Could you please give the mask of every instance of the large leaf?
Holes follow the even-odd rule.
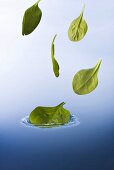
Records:
[[[77,19],[73,20],[69,28],[68,32],[68,36],[70,40],[75,42],[78,41],[79,41],[84,38],[85,34],[87,33],[88,27],[86,22],[83,18],[83,14],[84,8],[80,15]]]
[[[27,35],[33,32],[40,22],[42,16],[42,12],[38,6],[38,3],[41,1],[39,0],[39,1],[25,11],[22,24],[22,35]]]
[[[79,95],[82,95],[87,94],[91,92],[97,87],[98,83],[98,76],[97,78],[99,67],[100,69],[101,61],[102,60],[100,60],[95,67],[91,68],[92,69],[87,69],[81,70],[74,76],[72,84],[74,92]]]
[[[57,106],[53,107],[44,107],[40,106],[34,109],[30,114],[29,119],[30,123],[35,124],[33,125],[44,126],[42,125],[46,126],[47,124],[47,126],[51,125],[49,126],[56,125],[60,125],[68,123],[70,119],[70,112],[67,110],[63,108],[63,106],[65,103],[63,102]]]
[[[52,42],[51,49],[51,55],[53,67],[53,71],[56,77],[59,77],[59,65],[55,58],[55,47],[54,42],[57,35],[55,35]]]

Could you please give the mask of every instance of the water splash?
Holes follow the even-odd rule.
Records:
[[[79,119],[74,115],[71,115],[70,121],[66,124],[62,125],[47,124],[41,125],[42,126],[38,125],[40,126],[32,124],[31,124],[29,120],[29,116],[24,117],[21,121],[22,124],[28,127],[43,128],[62,128],[71,127],[78,126],[80,123]]]

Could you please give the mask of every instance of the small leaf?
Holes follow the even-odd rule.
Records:
[[[102,61],[100,60],[95,67],[91,68],[92,69],[87,69],[81,70],[74,76],[72,84],[74,92],[79,95],[82,95],[87,94],[91,92],[97,87],[98,83],[98,79],[97,74],[98,76],[98,71],[100,67]]]
[[[56,77],[59,77],[59,65],[55,58],[55,47],[54,42],[57,35],[55,35],[52,42],[51,49],[51,54],[53,67],[53,71]]]
[[[63,102],[57,106],[53,107],[44,107],[40,106],[34,109],[30,114],[29,119],[30,123],[31,123],[38,126],[47,126],[45,125],[50,126],[48,125],[52,126],[65,124],[69,122],[70,118],[70,112],[67,110],[63,108],[63,106],[65,103]]]
[[[38,4],[40,1],[40,0],[38,1],[32,6],[25,11],[22,24],[22,35],[27,35],[33,32],[40,22],[42,16],[42,12],[38,6]]]
[[[78,41],[79,41],[84,38],[85,34],[87,33],[88,27],[86,22],[83,18],[83,14],[85,6],[84,6],[83,10],[80,15],[77,19],[73,20],[69,28],[68,32],[68,36],[70,40],[75,42]]]

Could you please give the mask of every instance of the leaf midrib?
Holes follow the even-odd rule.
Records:
[[[80,89],[84,86],[86,85],[84,84],[88,84],[87,83],[96,73],[98,71],[101,64],[101,61],[99,61],[99,62],[95,67],[97,68],[95,70],[89,79],[88,78],[86,82],[85,80],[85,83],[76,90],[78,91]]]

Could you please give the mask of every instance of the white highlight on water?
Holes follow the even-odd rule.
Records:
[[[52,128],[61,128],[71,127],[78,126],[80,123],[79,119],[74,115],[71,115],[70,121],[66,124],[62,125],[54,126],[54,125],[53,123],[51,128],[51,125],[50,123],[48,126],[48,124],[40,126],[37,125],[37,126],[30,123],[29,118],[29,116],[24,117],[21,121],[22,124],[28,127],[43,128],[49,128],[47,129]]]

